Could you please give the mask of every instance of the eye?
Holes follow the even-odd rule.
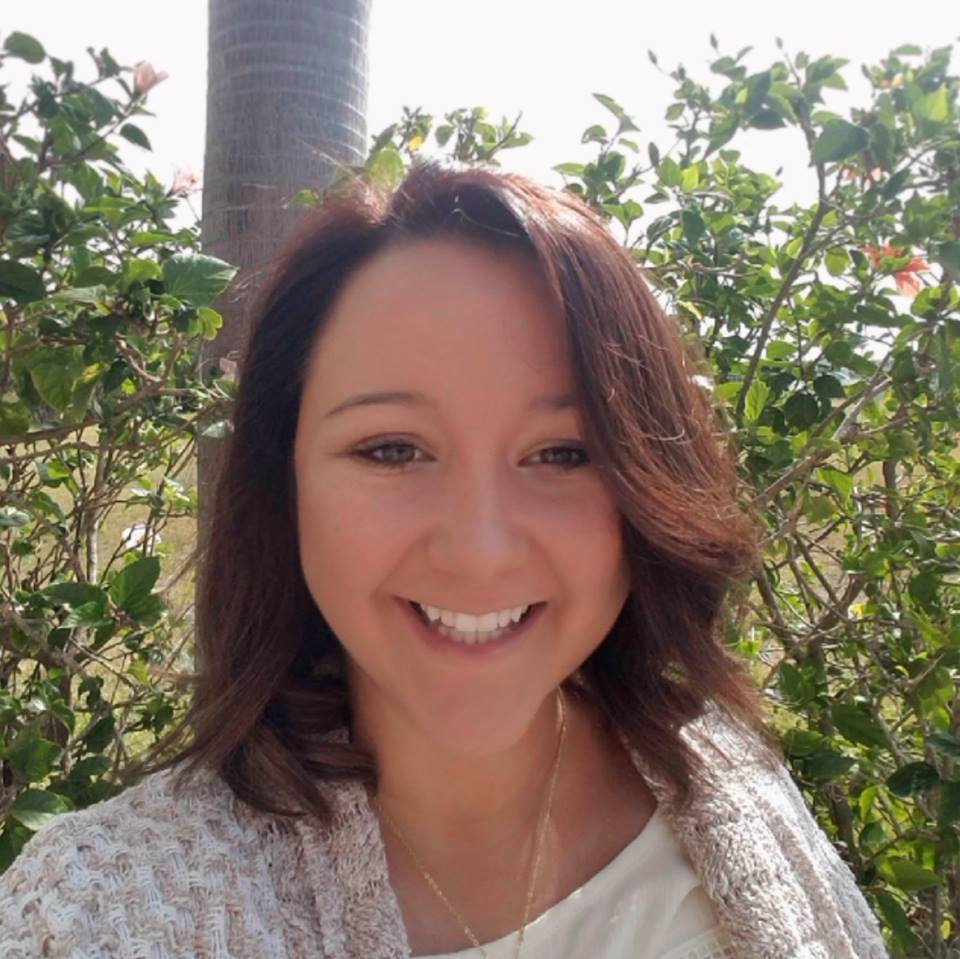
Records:
[[[419,449],[411,443],[399,440],[390,440],[359,448],[354,453],[372,464],[390,469],[402,469],[415,461],[406,455],[411,451],[415,452]]]
[[[586,465],[590,461],[585,449],[579,446],[561,446],[548,447],[533,455],[546,456],[549,461],[544,465],[551,465],[563,470],[571,470]],[[558,460],[552,454],[567,454],[561,455]]]
[[[411,442],[400,440],[388,440],[374,443],[354,450],[353,454],[374,465],[388,469],[402,470],[416,461],[415,457],[417,452],[423,452]],[[542,465],[551,466],[564,471],[569,471],[589,464],[589,456],[583,447],[558,445],[546,448],[532,455],[542,458]]]

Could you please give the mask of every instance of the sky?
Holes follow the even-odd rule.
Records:
[[[775,37],[781,36],[788,51],[843,56],[851,61],[845,73],[851,94],[835,93],[827,105],[839,113],[867,89],[859,65],[876,61],[895,46],[909,42],[928,48],[954,43],[960,33],[960,7],[955,0],[928,0],[916,16],[904,15],[904,5],[887,0],[805,0],[800,4],[762,0],[689,0],[666,4],[627,0],[484,0],[483,4],[437,0],[374,0],[370,26],[368,132],[373,134],[401,117],[403,106],[419,106],[436,116],[458,107],[484,106],[495,120],[523,113],[519,128],[535,136],[531,145],[501,155],[503,166],[558,185],[564,180],[550,168],[557,163],[587,159],[593,152],[579,143],[583,129],[610,116],[590,94],[601,92],[618,99],[642,129],[636,139],[669,145],[669,132],[662,116],[675,82],[651,65],[646,50],[652,49],[666,70],[681,62],[697,77],[709,78],[708,65],[716,56],[708,41],[714,32],[724,54],[752,44],[746,64],[760,70],[776,57]],[[87,46],[107,47],[119,62],[131,64],[145,58],[170,76],[150,93],[149,106],[156,116],[140,123],[154,144],[152,154],[131,146],[125,159],[135,170],[151,169],[162,181],[170,181],[179,166],[203,171],[206,55],[206,0],[166,0],[162,7],[126,0],[2,0],[1,35],[16,30],[32,33],[56,56],[92,64],[84,51]],[[771,173],[784,166],[785,193],[801,201],[814,185],[797,131],[753,134],[751,165]]]

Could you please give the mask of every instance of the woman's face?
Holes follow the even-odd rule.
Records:
[[[478,754],[508,747],[519,740],[548,696],[599,645],[622,609],[629,587],[616,507],[584,451],[583,425],[571,398],[574,387],[561,316],[534,266],[516,255],[499,254],[460,239],[417,240],[381,253],[356,272],[343,288],[311,353],[295,438],[298,529],[303,574],[314,601],[348,653],[348,674],[354,713],[374,722],[403,722],[452,753]],[[453,637],[427,624],[410,602],[476,616],[537,604],[528,616],[494,640],[471,628],[489,626],[492,618],[452,620]]]

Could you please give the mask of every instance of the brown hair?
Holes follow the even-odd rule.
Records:
[[[712,435],[713,418],[677,330],[661,311],[631,257],[580,198],[512,173],[445,167],[431,161],[414,167],[395,191],[387,195],[355,180],[330,193],[287,244],[260,301],[241,367],[229,444],[217,488],[199,605],[199,669],[192,706],[179,734],[192,730],[192,742],[160,767],[183,763],[185,773],[205,763],[218,770],[238,796],[259,809],[286,814],[309,811],[325,819],[328,809],[317,783],[340,778],[376,779],[371,757],[328,734],[350,720],[340,644],[306,590],[298,553],[292,450],[307,356],[336,295],[356,268],[388,246],[417,238],[453,235],[534,258],[564,313],[588,449],[622,514],[624,543],[633,579],[630,596],[613,628],[570,683],[575,694],[592,697],[610,722],[685,802],[700,764],[677,730],[713,701],[754,729],[764,729],[759,698],[742,664],[723,648],[720,607],[732,584],[752,569],[757,553],[755,522],[736,505],[736,460]]]

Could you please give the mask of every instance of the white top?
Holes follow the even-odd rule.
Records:
[[[548,909],[527,926],[521,953],[523,959],[667,959],[735,959],[730,943],[718,926],[713,907],[696,876],[683,849],[657,808],[640,834],[610,862],[578,889]],[[517,932],[483,945],[488,959],[512,959],[515,952]],[[420,957],[417,959],[476,959],[480,952],[473,947],[453,953]]]

